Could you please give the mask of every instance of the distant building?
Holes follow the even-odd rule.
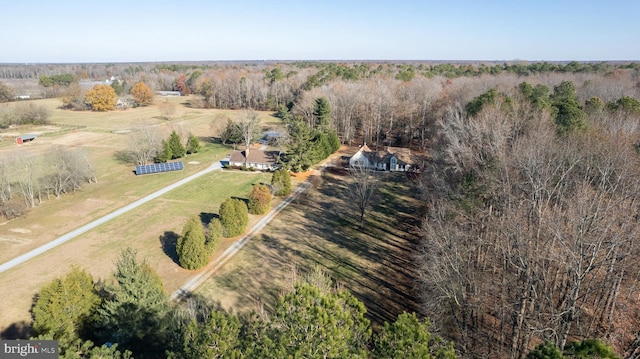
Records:
[[[16,138],[16,143],[18,144],[22,144],[26,142],[30,142],[36,139],[38,137],[34,134],[24,134],[26,135],[21,135],[17,137]]]
[[[118,79],[114,76],[111,76],[110,78],[103,81],[97,80],[81,80],[79,81],[79,85],[83,88],[92,88],[97,85],[112,85],[113,82]]]
[[[178,91],[156,91],[156,95],[163,96],[181,96],[181,93]]]

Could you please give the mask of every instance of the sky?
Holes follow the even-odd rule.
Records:
[[[83,63],[187,61],[280,60],[460,60],[509,61],[516,60],[541,61],[640,61],[640,0],[388,0],[226,0],[153,0],[81,0],[0,0],[0,63]]]

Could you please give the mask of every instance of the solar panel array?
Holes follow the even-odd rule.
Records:
[[[184,169],[183,162],[179,161],[175,162],[170,162],[136,166],[136,175],[149,174],[180,170]]]

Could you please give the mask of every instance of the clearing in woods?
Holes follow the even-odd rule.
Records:
[[[349,290],[366,305],[369,318],[376,324],[395,320],[396,316],[404,311],[420,312],[414,281],[416,277],[413,258],[419,240],[418,229],[419,217],[415,210],[419,204],[410,194],[413,186],[404,174],[387,174],[380,187],[380,195],[373,209],[366,215],[364,228],[360,228],[357,210],[350,206],[347,186],[349,177],[334,171],[325,171],[321,178],[310,179],[314,185],[284,210],[257,236],[248,243],[236,256],[198,288],[197,292],[219,301],[224,308],[232,309],[237,312],[267,309],[272,309],[277,297],[289,288],[294,271],[307,272],[317,265],[321,267],[339,283]]]

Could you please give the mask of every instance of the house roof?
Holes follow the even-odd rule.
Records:
[[[238,163],[254,163],[259,164],[272,165],[276,163],[275,156],[276,158],[276,153],[273,151],[265,151],[256,149],[252,149],[247,152],[246,150],[237,150],[232,152],[229,159],[229,162]]]
[[[389,163],[391,158],[395,156],[400,164],[413,164],[414,162],[411,154],[410,149],[406,148],[394,147],[387,147],[382,151],[373,151],[365,144],[358,150],[372,163]]]

